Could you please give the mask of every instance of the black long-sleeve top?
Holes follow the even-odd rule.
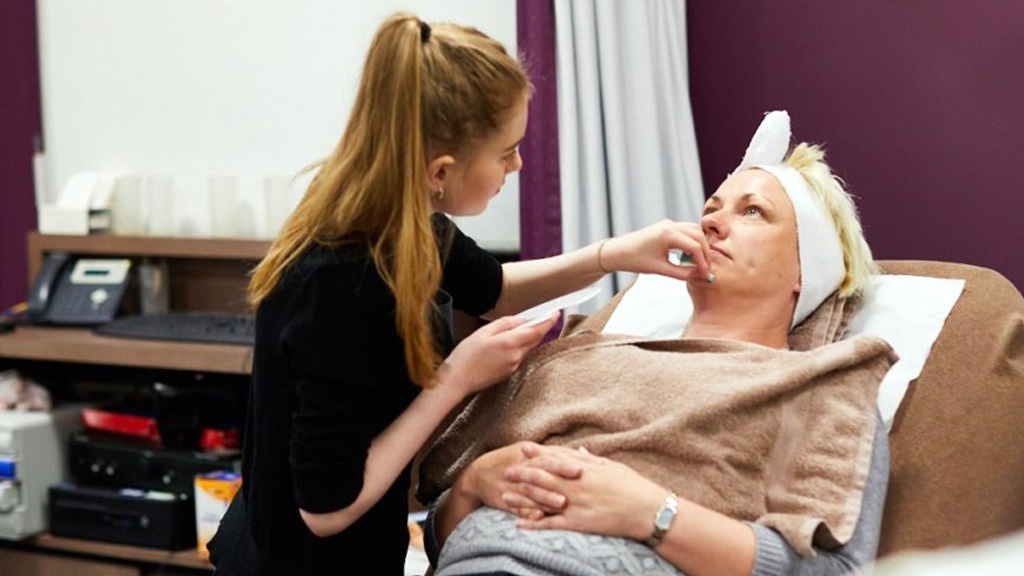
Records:
[[[355,243],[332,249],[315,245],[296,260],[272,294],[260,304],[256,319],[256,342],[243,455],[243,491],[248,511],[248,525],[259,552],[261,568],[265,574],[402,574],[408,545],[407,508],[410,471],[408,466],[376,505],[343,532],[323,539],[311,533],[299,516],[299,508],[318,514],[350,506],[362,489],[364,467],[370,443],[410,404],[420,389],[410,381],[404,362],[403,344],[395,328],[395,298],[377,272],[367,245]],[[477,316],[493,308],[502,290],[502,269],[497,260],[464,235],[444,216],[434,215],[433,222],[444,264],[442,290],[452,297],[452,306]]]

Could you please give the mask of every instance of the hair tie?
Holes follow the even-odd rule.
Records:
[[[431,33],[431,27],[425,22],[420,21],[420,23],[421,35],[420,33],[422,43],[426,43],[430,39]]]

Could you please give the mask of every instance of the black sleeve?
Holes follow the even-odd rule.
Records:
[[[424,551],[427,556],[431,566],[436,567],[438,562],[440,550],[437,539],[435,523],[437,514],[437,510],[440,504],[450,491],[450,488],[443,492],[428,506],[428,514],[424,524]]]
[[[380,395],[379,387],[387,383],[379,367],[392,365],[389,355],[394,347],[387,336],[387,327],[393,327],[393,308],[389,303],[389,293],[375,274],[361,274],[336,266],[321,266],[292,288],[290,313],[281,333],[296,391],[298,403],[292,415],[289,459],[298,507],[310,512],[323,513],[345,508],[354,501],[362,489],[365,463],[370,443],[377,433],[375,418]]]
[[[453,297],[453,307],[473,315],[478,316],[494,308],[501,294],[503,282],[503,273],[501,265],[493,255],[481,248],[470,238],[462,233],[454,223],[444,215],[434,214],[433,221],[435,231],[438,235],[444,269],[441,287]]]

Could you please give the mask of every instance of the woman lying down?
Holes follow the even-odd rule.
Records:
[[[875,270],[853,203],[815,145],[800,144],[789,155],[789,116],[775,111],[763,120],[740,166],[707,201],[700,224],[691,226],[686,252],[702,251],[709,258],[715,279],[687,282],[694,308],[691,321],[680,339],[648,340],[599,333],[584,322],[531,355],[511,380],[478,396],[434,444],[420,469],[419,498],[434,502],[428,526],[428,549],[433,541],[437,576],[476,574],[687,574],[691,576],[766,574],[842,574],[875,558],[888,476],[888,446],[875,406],[878,385],[897,357],[885,341],[864,337],[840,341],[850,312]],[[620,255],[610,242],[606,258]]]

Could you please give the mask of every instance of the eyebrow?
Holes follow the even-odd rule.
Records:
[[[522,137],[513,144],[510,146],[504,149],[505,152],[508,152],[519,146],[525,138],[525,133],[523,137]]]
[[[759,198],[764,201],[768,203],[771,207],[775,208],[775,203],[771,199],[766,196],[762,194],[758,193],[746,192],[741,198],[741,200],[747,200],[751,198]]]
[[[740,197],[740,201],[745,201],[751,198],[759,198],[765,201],[774,209],[775,205],[767,196],[759,193],[750,192],[746,192]],[[707,203],[720,204],[723,202],[718,196],[713,196],[708,199]]]

